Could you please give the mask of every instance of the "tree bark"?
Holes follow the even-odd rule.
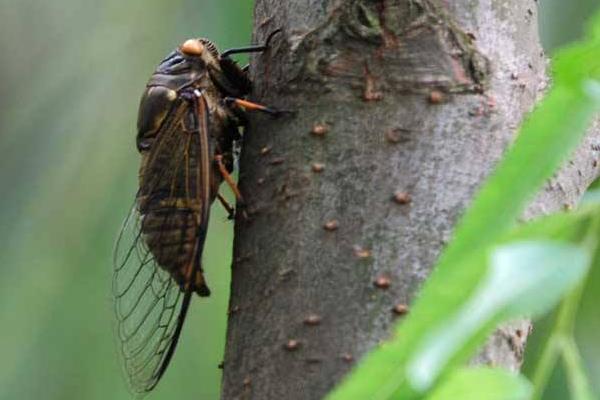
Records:
[[[247,205],[248,218],[236,220],[232,285],[222,399],[321,399],[364,354],[388,336],[391,327],[415,295],[472,196],[514,138],[515,130],[546,84],[545,61],[538,39],[535,0],[459,0],[257,0],[255,11],[255,42],[261,42],[274,29],[283,28],[269,51],[252,59],[253,99],[297,112],[275,120],[260,116],[253,117],[243,145],[240,163],[240,186]],[[597,173],[592,134],[573,160],[543,190],[526,213],[526,218],[573,204]],[[526,321],[499,329],[477,360],[518,369],[528,325]]]

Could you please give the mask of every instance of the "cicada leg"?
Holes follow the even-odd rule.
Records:
[[[237,200],[238,204],[244,204],[243,199],[241,194],[237,185],[228,171],[224,164],[222,158],[224,157],[220,154],[217,154],[215,157],[216,164],[223,178],[233,192]]]
[[[242,108],[247,111],[256,111],[263,112],[276,117],[288,112],[290,111],[280,110],[270,107],[256,103],[243,99],[232,97],[225,97],[224,100],[225,104],[229,106],[233,109],[236,109],[233,107]]]
[[[228,214],[228,219],[230,220],[234,219],[235,211],[234,209],[220,193],[217,193],[217,197],[222,206],[224,207]]]
[[[262,52],[266,51],[269,47],[272,39],[275,35],[281,32],[281,29],[277,29],[270,33],[267,39],[263,45],[257,45],[245,47],[229,49],[225,51],[221,54],[221,57],[225,58],[229,57],[234,54],[241,54]]]
[[[240,190],[225,166],[222,159],[223,156],[220,154],[215,155],[215,161],[220,172],[223,178],[228,185],[230,187],[236,198],[238,208],[242,208],[242,215],[244,218],[248,218],[247,214],[243,209],[245,207],[245,203],[241,194]],[[222,197],[219,193],[218,198],[225,207],[226,208],[233,209]],[[230,219],[232,214],[230,212]],[[227,206],[224,205],[227,204]]]

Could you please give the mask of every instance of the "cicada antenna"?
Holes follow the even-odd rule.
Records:
[[[259,45],[251,46],[236,48],[229,49],[225,51],[221,54],[221,57],[224,58],[228,57],[234,54],[263,52],[266,51],[269,47],[271,41],[274,36],[282,31],[282,29],[277,29],[270,33],[263,45]]]

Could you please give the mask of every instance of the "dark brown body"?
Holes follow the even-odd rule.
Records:
[[[115,247],[113,285],[118,336],[127,375],[133,390],[141,394],[152,390],[165,372],[174,353],[193,294],[207,297],[210,293],[202,274],[201,257],[208,224],[210,205],[218,195],[219,185],[225,179],[240,201],[241,195],[229,173],[233,167],[233,146],[239,137],[238,128],[245,123],[245,110],[255,109],[274,114],[278,111],[246,101],[244,97],[250,90],[250,83],[245,73],[228,55],[243,52],[264,52],[268,47],[268,38],[265,45],[232,49],[220,55],[212,43],[204,39],[189,39],[160,63],[147,84],[140,103],[138,119],[137,147],[141,154],[139,186],[134,205],[121,230]],[[234,210],[220,197],[221,201],[231,214]]]
[[[234,78],[230,80],[217,63],[210,63],[219,59],[215,50],[204,59],[178,50],[172,53],[160,64],[148,83],[142,98],[139,111],[137,145],[142,157],[140,171],[138,205],[142,218],[141,230],[144,240],[159,266],[168,271],[183,289],[186,282],[191,282],[194,291],[203,297],[210,293],[204,281],[199,265],[190,266],[190,260],[199,264],[207,224],[208,209],[216,196],[223,177],[213,163],[215,154],[221,154],[227,169],[231,172],[233,161],[232,150],[233,142],[237,137],[238,119],[222,101],[225,95],[241,95],[245,88],[236,83],[245,76],[234,63],[228,62],[227,67]],[[207,119],[207,132],[203,132],[194,107],[204,107],[201,103],[195,106],[190,98],[195,91],[202,93]],[[202,143],[202,135],[206,135],[207,143]],[[189,276],[191,267],[194,276]]]

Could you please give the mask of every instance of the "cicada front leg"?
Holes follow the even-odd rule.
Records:
[[[239,114],[236,110],[242,109],[246,111],[256,111],[265,113],[270,115],[274,117],[278,117],[282,115],[287,113],[291,113],[291,111],[285,110],[281,110],[271,107],[253,102],[244,99],[232,97],[225,97],[223,102],[231,108],[237,116]]]

